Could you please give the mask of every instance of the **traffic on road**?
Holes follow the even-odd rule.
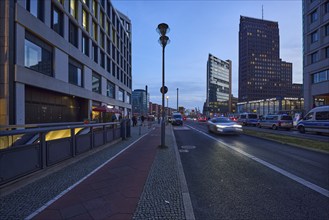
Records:
[[[174,132],[184,171],[196,219],[329,219],[329,180],[328,176],[329,170],[329,154],[322,152],[305,149],[242,134],[219,135],[208,131],[207,124],[187,119],[183,127],[173,126]],[[263,129],[273,132],[288,132],[269,129]],[[256,127],[248,127],[248,129],[260,129]],[[188,151],[186,146],[190,146]]]

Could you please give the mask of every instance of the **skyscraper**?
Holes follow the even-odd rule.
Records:
[[[306,112],[315,106],[324,105],[329,105],[329,1],[319,1],[303,0],[303,47],[304,51],[303,68],[304,98],[305,108]]]
[[[129,18],[115,9],[110,0],[84,0],[80,1],[56,0],[26,0],[22,1],[0,0],[0,7],[0,110],[0,125],[8,125],[38,123],[82,121],[84,119],[94,116],[96,107],[104,107],[109,106],[116,109],[126,115],[131,113],[132,68],[131,63],[131,23]]]
[[[239,45],[239,102],[249,101],[269,98],[285,96],[292,87],[292,63],[287,62],[280,60],[279,41],[279,30],[277,22],[270,21],[242,16],[240,16]]]
[[[207,92],[206,111],[205,111],[208,116],[212,116],[214,114],[227,113],[231,113],[231,86],[232,68],[232,64],[230,60],[225,61],[218,58],[211,54],[209,54],[207,64]]]

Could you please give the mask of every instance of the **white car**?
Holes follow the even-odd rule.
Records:
[[[208,131],[211,132],[222,134],[238,134],[242,132],[242,126],[238,124],[230,119],[226,117],[217,117],[209,120],[207,122]]]

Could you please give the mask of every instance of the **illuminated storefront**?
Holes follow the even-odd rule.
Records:
[[[272,114],[284,112],[284,113],[291,114],[298,112],[303,112],[304,110],[304,99],[302,98],[284,97],[278,97],[276,98],[264,99],[246,102],[243,102],[237,103],[237,107],[238,113],[249,112],[257,113],[260,115]]]

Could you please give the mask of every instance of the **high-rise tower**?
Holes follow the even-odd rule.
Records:
[[[292,63],[285,62],[280,59],[279,29],[277,21],[276,22],[242,16],[240,18],[239,43],[239,101],[241,102],[284,96],[288,94],[292,86]]]

